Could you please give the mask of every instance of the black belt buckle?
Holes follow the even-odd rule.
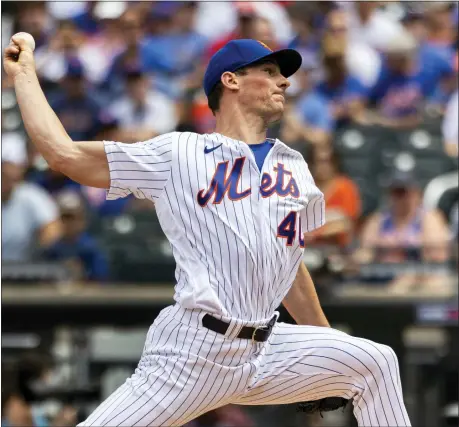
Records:
[[[272,316],[274,317],[269,321],[267,325],[265,325],[257,327],[254,328],[254,331],[252,335],[252,342],[257,342],[256,338],[256,334],[258,330],[268,332],[268,336],[266,340],[267,340],[269,336],[276,321],[276,316]]]

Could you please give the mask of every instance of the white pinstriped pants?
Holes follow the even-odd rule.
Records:
[[[255,326],[268,322],[243,322],[232,319],[226,337],[201,326],[201,320],[205,312],[198,310],[187,310],[175,305],[163,309],[149,330],[142,357],[134,374],[79,426],[180,426],[208,411],[230,403],[244,405],[286,404],[334,396],[353,399],[354,413],[359,426],[411,426],[404,404],[396,355],[389,347],[364,339],[354,337],[334,329],[276,323],[268,342],[260,343],[234,338],[242,326]]]

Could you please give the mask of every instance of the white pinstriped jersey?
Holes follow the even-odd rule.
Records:
[[[111,185],[107,198],[114,199],[133,193],[136,197],[151,199],[155,204],[159,221],[166,236],[171,244],[176,262],[176,283],[174,299],[184,308],[198,308],[213,313],[252,321],[269,318],[287,293],[296,275],[304,250],[303,233],[322,226],[325,221],[323,195],[317,187],[301,154],[277,140],[267,156],[260,172],[250,147],[246,143],[228,138],[218,133],[203,134],[172,132],[142,143],[130,144],[104,142],[110,169]]]
[[[302,156],[276,139],[259,172],[253,151],[247,144],[216,134],[171,133],[146,142],[133,145],[106,143],[112,183],[107,198],[121,197],[130,193],[153,200],[164,232],[171,242],[177,263],[175,304],[163,309],[149,330],[140,362],[133,375],[94,411],[80,426],[181,426],[209,411],[229,404],[250,405],[295,403],[336,396],[353,400],[354,413],[359,426],[411,425],[404,405],[397,358],[390,348],[328,328],[275,322],[267,342],[235,338],[244,326],[256,327],[265,326],[291,286],[304,251],[301,234],[324,223],[324,199],[314,183]],[[208,311],[229,324],[224,335],[202,325]]]

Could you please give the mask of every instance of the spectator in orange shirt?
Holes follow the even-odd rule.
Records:
[[[355,225],[361,213],[361,201],[358,188],[354,182],[348,177],[342,174],[339,166],[338,157],[331,147],[321,148],[318,147],[313,150],[308,162],[312,174],[319,189],[324,193],[326,209],[326,225],[309,234],[309,238],[308,243],[316,245],[337,245],[342,248],[350,244],[353,238]]]

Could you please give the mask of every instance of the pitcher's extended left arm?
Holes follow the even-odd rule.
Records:
[[[284,306],[295,321],[300,325],[304,325],[330,327],[325,315],[321,307],[317,293],[312,279],[306,267],[301,261],[294,283],[283,301]]]

